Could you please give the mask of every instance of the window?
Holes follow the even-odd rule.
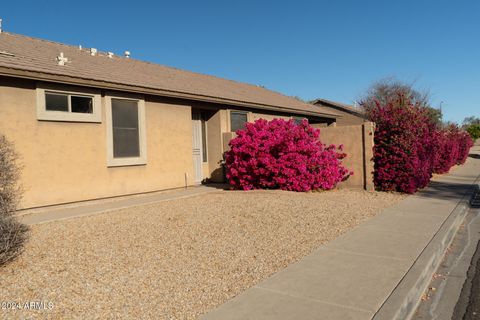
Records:
[[[206,123],[205,116],[206,115],[202,114],[201,119],[201,126],[202,144],[202,158],[203,162],[208,162],[207,153],[207,142],[206,127]]]
[[[71,97],[71,112],[78,113],[93,113],[93,99],[92,97],[72,96]]]
[[[300,124],[302,120],[307,119],[303,117],[294,116],[293,119],[296,124]]]
[[[45,93],[46,105],[46,110],[51,111],[61,111],[68,112],[69,106],[68,107],[69,103],[68,95],[63,94],[59,94],[47,92]]]
[[[240,129],[243,129],[246,122],[248,121],[247,112],[234,111],[230,111],[230,118],[231,132],[235,132]]]
[[[140,99],[134,99],[119,97],[107,97],[106,109],[107,119],[108,166],[121,166],[146,164],[146,144],[145,135],[144,100]]]
[[[111,103],[112,113],[113,145],[113,154],[114,158],[138,157],[140,156],[139,137],[138,112],[138,102],[133,100],[112,99],[112,105]]]
[[[80,96],[63,93],[51,92],[45,91],[45,105],[46,111],[59,111],[63,112],[84,113],[93,114],[93,96]]]
[[[101,100],[99,92],[89,89],[72,88],[59,85],[58,86],[50,85],[41,85],[37,90],[37,120],[79,122],[101,122]],[[67,91],[62,89],[67,89]]]

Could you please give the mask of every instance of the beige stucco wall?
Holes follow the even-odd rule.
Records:
[[[193,184],[192,138],[191,113],[190,106],[164,103],[157,99],[153,101],[147,98],[145,102],[147,142],[147,165],[107,168],[107,148],[105,114],[105,109],[102,102],[102,123],[82,123],[38,121],[36,115],[36,98],[35,83],[31,81],[0,78],[0,132],[13,142],[19,155],[22,168],[21,183],[25,193],[20,208],[26,208],[153,191],[184,186],[186,173],[188,177],[188,184]]]
[[[227,114],[227,110],[222,109],[217,111],[208,119],[207,124],[208,157],[208,164],[209,170],[208,174],[206,178],[213,182],[223,182],[224,178],[223,170],[220,163],[223,161],[223,138],[222,134],[228,130]]]
[[[230,132],[229,107],[225,106],[169,98],[153,97],[145,97],[146,141],[147,165],[107,167],[107,129],[105,109],[106,93],[100,90],[95,90],[102,95],[101,102],[102,123],[58,122],[37,120],[36,81],[0,77],[0,132],[13,142],[19,155],[22,168],[21,183],[25,194],[19,208],[28,208],[155,191],[185,186],[185,175],[187,179],[187,185],[194,185],[194,178],[192,148],[192,130],[191,115],[192,107],[204,110],[209,114],[207,121],[207,142],[208,162],[202,165],[203,176],[211,181],[223,182],[224,173],[220,164],[228,143],[224,138],[224,134]],[[256,112],[249,110],[249,120],[281,118],[288,119],[288,116]]]
[[[348,156],[342,160],[345,167],[353,171],[354,175],[350,176],[348,180],[340,184],[341,187],[346,187],[363,188],[370,190],[374,190],[373,181],[373,142],[374,126],[372,122],[365,122],[364,124],[347,126],[333,126],[320,128],[320,138],[321,142],[328,145],[333,144],[338,145],[343,144],[343,150]]]

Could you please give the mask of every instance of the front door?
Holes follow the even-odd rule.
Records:
[[[195,184],[200,184],[203,178],[202,171],[202,135],[201,118],[201,114],[197,112],[192,112],[192,121],[193,141],[192,139],[193,153],[194,177]]]

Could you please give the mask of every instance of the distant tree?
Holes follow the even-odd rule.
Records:
[[[290,96],[293,98],[299,101],[306,103],[308,103],[306,100],[298,96]]]
[[[470,116],[465,118],[462,123],[463,127],[467,127],[471,125],[480,125],[480,118],[475,116]]]
[[[426,110],[427,115],[432,122],[440,126],[442,124],[443,114],[441,109],[439,107],[438,109],[430,106],[424,106],[424,107]]]
[[[476,140],[480,138],[480,125],[474,124],[467,127],[466,130],[469,134],[473,140]]]
[[[467,117],[463,120],[462,127],[462,128],[468,132],[473,140],[476,140],[480,138],[480,118],[475,116],[469,116],[471,117]]]
[[[386,78],[378,81],[373,84],[362,99],[360,104],[364,109],[368,117],[371,112],[371,110],[375,108],[377,104],[384,105],[394,102],[400,96],[414,105],[425,109],[427,115],[435,124],[440,125],[442,124],[442,111],[438,108],[432,107],[430,103],[430,94],[427,92],[421,92],[413,88],[413,85],[404,83],[394,78]]]

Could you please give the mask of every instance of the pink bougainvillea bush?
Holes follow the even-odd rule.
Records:
[[[231,140],[229,144],[231,149],[225,154],[226,176],[228,181],[234,188],[246,190],[257,189],[280,189],[300,192],[320,189],[327,190],[334,188],[338,183],[346,179],[353,173],[344,167],[341,161],[346,155],[342,150],[341,146],[337,147],[333,145],[326,146],[319,141],[320,130],[310,126],[306,120],[298,124],[291,120],[275,119],[271,121],[261,119],[251,123],[247,123],[244,129],[236,131],[237,137]]]
[[[385,105],[379,105],[370,111],[370,119],[376,123],[373,154],[374,166],[374,181],[376,188],[385,191],[398,191],[408,193],[412,193],[427,185],[432,175],[432,165],[434,160],[428,146],[432,145],[431,127],[428,122],[426,113],[412,105],[409,101],[405,101],[402,96],[396,100]]]
[[[460,130],[457,126],[457,133],[456,138],[458,142],[458,155],[456,160],[456,164],[461,165],[465,163],[470,151],[470,149],[474,144],[474,142],[469,133],[462,130]]]
[[[374,184],[378,190],[412,193],[426,186],[429,182],[433,173],[447,173],[453,165],[465,163],[469,150],[473,143],[469,135],[453,124],[443,129],[434,123],[428,115],[428,109],[415,105],[407,98],[399,94],[394,99],[383,104],[377,103],[376,107],[369,109],[369,119],[376,123],[373,152],[374,168]]]
[[[459,156],[459,148],[460,148],[456,130],[455,131],[456,127],[452,126],[445,129],[437,131],[437,147],[435,151],[435,158],[433,172],[439,174],[447,173],[453,165],[455,165]]]

